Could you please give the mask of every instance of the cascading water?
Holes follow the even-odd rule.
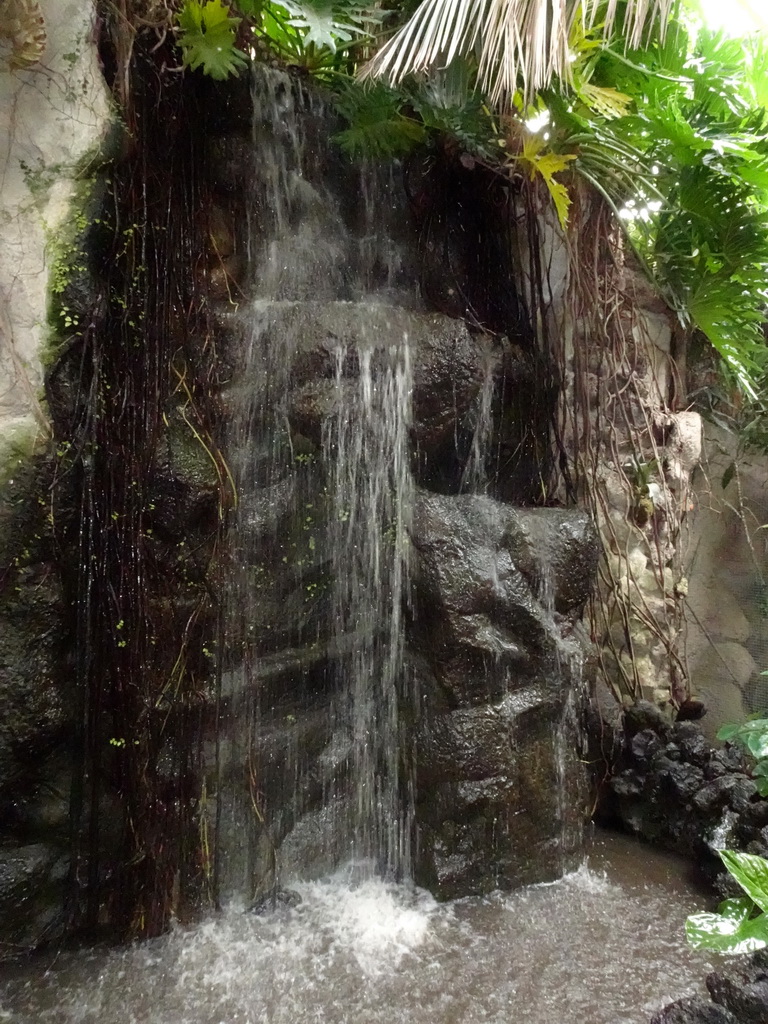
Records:
[[[577,763],[563,760],[573,736],[562,726],[573,682],[570,662],[559,657],[564,641],[549,604],[559,600],[566,625],[573,624],[588,594],[596,548],[588,516],[556,509],[523,514],[492,495],[503,463],[498,425],[511,419],[499,383],[514,360],[501,341],[445,314],[426,311],[416,295],[418,245],[407,239],[408,210],[391,174],[346,166],[328,140],[335,126],[323,104],[283,71],[259,71],[253,90],[254,126],[249,167],[248,245],[251,271],[244,301],[227,313],[235,372],[224,401],[229,413],[229,453],[241,504],[232,536],[235,576],[227,622],[218,751],[218,863],[220,893],[258,899],[283,880],[320,876],[353,858],[390,877],[409,875],[447,897],[557,877],[578,853],[583,815]],[[538,581],[551,571],[546,561],[558,562],[549,594],[539,594]]]
[[[411,374],[407,334],[398,343],[382,349],[380,339],[372,338],[368,348],[336,349],[336,390],[344,394],[346,366],[351,359],[356,365],[357,377],[349,396],[326,422],[322,448],[331,469],[331,547],[337,572],[333,588],[332,613],[337,638],[355,637],[354,647],[342,667],[337,727],[349,732],[351,748],[347,763],[352,815],[350,823],[351,851],[355,858],[374,861],[390,875],[409,870],[410,807],[405,795],[400,764],[403,746],[401,701],[408,699],[403,686],[403,608],[407,586],[407,528],[412,505],[412,483],[408,451],[410,416]]]
[[[317,134],[330,120],[322,105],[284,72],[261,69],[254,82],[254,177],[248,229],[253,297],[228,316],[244,348],[231,393],[230,447],[241,502],[232,540],[237,580],[229,613],[230,660],[237,663],[224,674],[223,695],[227,712],[220,738],[219,872],[222,893],[250,897],[273,886],[281,866],[293,874],[319,873],[353,857],[389,874],[407,873],[411,825],[403,767],[400,705],[403,698],[403,607],[407,584],[407,526],[413,493],[408,450],[412,385],[407,330],[401,307],[414,302],[413,287],[398,290],[403,253],[378,223],[386,220],[391,178],[360,170],[344,185],[355,194],[355,224],[346,223],[328,178],[334,154]],[[292,621],[264,622],[265,588],[281,593]],[[306,706],[314,708],[313,736],[307,741]],[[323,406],[323,422],[306,424],[318,403]],[[288,836],[278,864],[274,847]],[[296,395],[296,381],[304,372],[304,392]],[[269,687],[270,665],[276,669],[275,686]]]

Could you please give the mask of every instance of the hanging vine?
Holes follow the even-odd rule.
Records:
[[[102,52],[111,63],[115,92],[128,99],[127,119],[134,127],[131,142],[110,169],[102,201],[93,218],[89,264],[94,287],[90,306],[69,319],[68,338],[48,376],[49,404],[54,411],[56,441],[68,454],[55,490],[54,519],[74,607],[79,693],[79,764],[73,789],[73,894],[69,912],[75,927],[90,933],[104,928],[120,936],[146,936],[162,932],[172,916],[183,916],[203,900],[213,900],[212,864],[207,840],[209,805],[201,759],[203,725],[216,701],[217,569],[227,511],[236,498],[217,439],[215,335],[206,297],[213,262],[206,180],[200,157],[208,110],[206,94],[168,71],[167,44],[158,45],[159,22],[143,29],[113,20],[105,24]]]

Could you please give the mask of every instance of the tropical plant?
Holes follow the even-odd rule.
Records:
[[[223,79],[238,73],[248,60],[247,54],[235,46],[238,31],[253,44],[260,43],[271,55],[287,64],[300,66],[317,75],[339,70],[340,58],[353,47],[370,38],[369,31],[381,22],[385,14],[355,0],[240,0],[227,5],[220,0],[186,0],[176,19],[180,31],[178,42],[182,50],[184,64],[194,70],[198,68],[213,79]]]
[[[238,72],[247,62],[247,55],[235,46],[236,31],[242,19],[231,16],[230,8],[222,4],[221,0],[209,0],[204,4],[194,0],[186,0],[176,20],[181,31],[178,42],[182,51],[184,64],[194,70],[200,68],[212,79],[223,80]]]
[[[768,796],[768,719],[755,717],[739,725],[727,724],[718,731],[717,738],[723,741],[735,742],[741,746],[756,762],[752,772],[758,790],[763,797]]]
[[[639,50],[623,52],[610,42],[593,52],[586,69],[589,85],[608,90],[617,116],[608,116],[575,86],[575,94],[552,88],[542,94],[551,118],[551,146],[578,154],[572,169],[605,197],[614,210],[647,271],[684,322],[699,329],[710,340],[747,394],[754,398],[766,356],[761,327],[768,266],[768,144],[765,139],[768,117],[764,109],[756,106],[760,75],[768,72],[768,56],[764,45],[749,46],[749,73],[738,73],[744,59],[740,43],[703,30],[692,40],[681,22],[671,21],[665,40],[658,38]]]
[[[379,81],[362,87],[352,79],[336,79],[336,106],[349,125],[334,138],[348,154],[354,157],[365,156],[388,159],[405,154],[439,135],[450,137],[463,152],[489,163],[498,163],[500,155],[497,125],[479,96],[467,90],[454,91],[445,80],[411,82],[396,88]],[[453,66],[452,73],[460,73],[459,67]]]
[[[457,148],[505,176],[539,182],[549,195],[562,228],[566,228],[574,174],[608,201],[638,258],[685,327],[700,330],[718,351],[731,377],[757,409],[766,363],[762,308],[768,304],[768,114],[768,44],[755,39],[746,45],[703,30],[694,38],[674,12],[674,0],[486,0],[424,0],[359,73],[365,89],[351,81],[358,56],[370,51],[371,34],[381,28],[382,12],[356,0],[234,0],[231,9],[219,0],[186,0],[178,20],[184,63],[219,78],[237,72],[247,58],[235,45],[236,32],[287,63],[303,66],[332,84],[346,126],[336,139],[354,157],[395,158],[439,135],[451,137]],[[547,122],[533,131],[532,119]]]
[[[728,871],[745,892],[746,896],[728,899],[720,903],[716,913],[701,913],[689,916],[686,921],[685,929],[688,942],[694,949],[707,949],[729,954],[747,953],[768,946],[768,860],[756,855],[735,851],[720,851],[721,858]]]
[[[478,78],[492,105],[510,104],[520,88],[528,101],[555,78],[567,82],[570,77],[571,52],[570,45],[571,29],[576,21],[594,25],[599,13],[601,17],[600,31],[605,40],[613,35],[618,4],[613,0],[607,4],[601,0],[440,0],[424,0],[408,20],[375,56],[365,70],[364,75],[387,78],[393,85],[408,75],[450,65],[455,56],[469,56],[477,50]],[[622,28],[624,39],[631,49],[639,47],[648,28],[656,23],[663,33],[673,5],[671,0],[625,0]]]

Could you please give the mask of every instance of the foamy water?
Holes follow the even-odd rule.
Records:
[[[705,903],[680,877],[681,866],[614,837],[598,848],[591,864],[555,884],[440,905],[426,892],[371,879],[357,883],[343,872],[325,881],[296,885],[303,903],[260,917],[233,910],[141,946],[48,956],[7,976],[0,1001],[0,1020],[23,1024],[395,1024],[565,1024],[647,1024],[651,1014],[664,1003],[699,990],[711,961],[686,948],[682,928],[685,916]]]

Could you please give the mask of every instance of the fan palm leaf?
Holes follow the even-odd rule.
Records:
[[[606,10],[601,0],[520,0],[424,0],[415,12],[364,68],[360,77],[382,77],[395,84],[408,74],[448,65],[456,55],[476,51],[481,85],[493,104],[498,105],[511,98],[521,85],[526,99],[547,85],[555,75],[567,79],[570,59],[568,43],[570,27],[577,16],[592,22],[600,11],[602,21],[600,29],[604,38],[611,36],[616,21],[618,0],[609,0]],[[623,27],[624,36],[629,47],[639,46],[648,27],[656,25],[663,31],[672,12],[675,0],[626,0]]]

